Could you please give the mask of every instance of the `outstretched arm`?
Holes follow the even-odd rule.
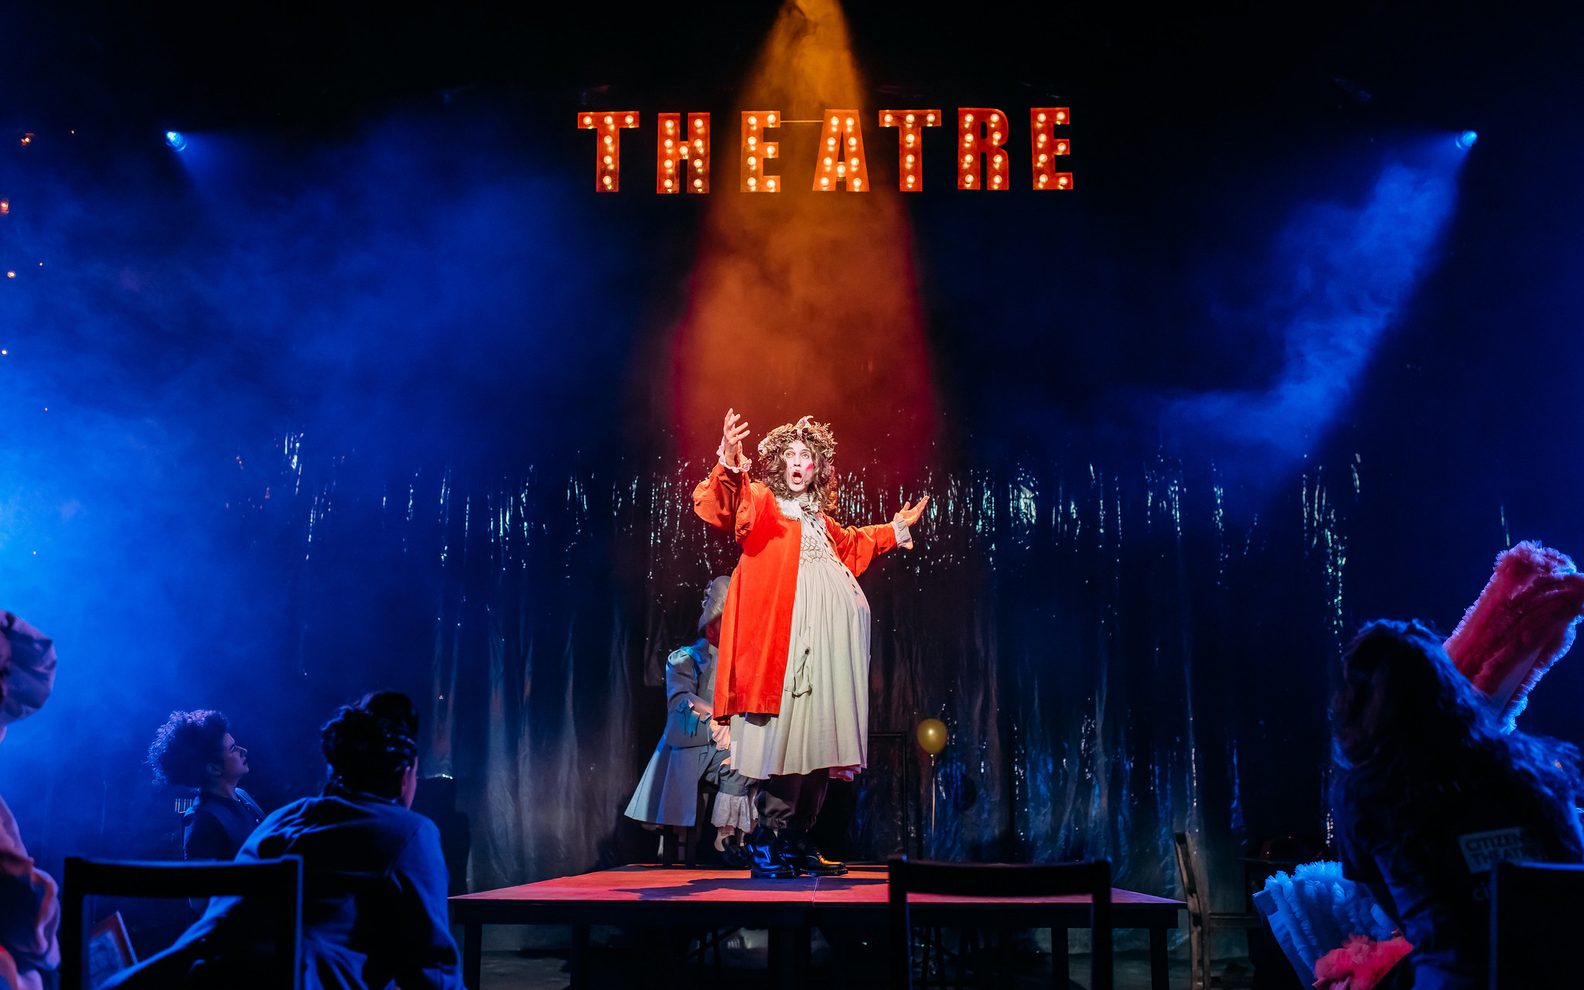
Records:
[[[930,500],[926,495],[916,504],[907,501],[890,523],[859,527],[840,527],[830,524],[829,529],[833,547],[839,559],[857,576],[861,576],[876,556],[900,546],[911,549],[913,545],[911,529],[921,518]]]
[[[695,513],[709,525],[743,539],[751,529],[757,513],[756,499],[746,472],[751,463],[743,454],[742,441],[748,434],[748,426],[734,410],[728,410],[723,425],[722,440],[717,452],[719,457],[708,478],[695,487],[692,497]]]

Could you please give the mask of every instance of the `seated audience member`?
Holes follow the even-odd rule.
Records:
[[[437,826],[409,808],[416,788],[418,715],[407,696],[387,691],[367,696],[356,705],[343,707],[322,729],[323,752],[328,764],[328,781],[320,796],[298,800],[270,814],[237,854],[239,862],[297,855],[303,859],[303,952],[306,988],[461,988],[459,956],[448,929],[447,878]],[[219,896],[174,946],[121,975],[109,986],[126,988],[242,986],[272,948],[258,944],[267,906]]]
[[[1417,622],[1376,621],[1365,626],[1346,650],[1342,685],[1332,700],[1332,713],[1339,768],[1332,803],[1344,875],[1368,886],[1414,949],[1406,960],[1415,990],[1469,990],[1486,987],[1489,976],[1489,870],[1495,859],[1576,863],[1584,859],[1584,840],[1578,817],[1578,751],[1572,746],[1501,729],[1499,711],[1451,662],[1437,637]]]
[[[186,860],[231,860],[264,817],[260,806],[238,783],[249,771],[247,752],[230,734],[228,719],[223,713],[211,710],[175,711],[158,731],[149,751],[148,761],[153,769],[156,782],[197,789],[197,799],[183,817],[183,855]]]
[[[57,886],[50,876],[36,868],[20,837],[18,826],[8,806],[0,799],[0,987],[17,990],[43,990],[42,973],[59,965]],[[57,661],[52,642],[11,612],[0,612],[0,740],[5,736],[8,726],[40,709],[52,691]]]

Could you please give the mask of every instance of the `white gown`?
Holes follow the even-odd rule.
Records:
[[[801,548],[792,618],[788,660],[779,715],[735,715],[731,721],[732,766],[746,777],[763,780],[775,775],[807,773],[823,769],[859,771],[867,765],[868,680],[871,628],[871,608],[854,575],[837,557],[830,544],[822,515],[806,511],[798,500],[777,500],[783,517],[801,521]]]

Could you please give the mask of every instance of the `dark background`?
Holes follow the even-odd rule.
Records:
[[[336,4],[308,10],[116,5],[10,9],[0,64],[0,264],[0,472],[0,602],[57,638],[62,667],[54,699],[0,749],[0,788],[46,869],[70,854],[165,856],[178,822],[141,762],[154,728],[172,708],[221,707],[253,760],[246,786],[271,808],[318,786],[317,725],[339,704],[376,685],[411,691],[427,715],[424,773],[452,775],[473,827],[472,886],[524,882],[634,855],[644,844],[618,817],[662,723],[659,658],[690,637],[700,588],[733,554],[688,513],[687,492],[706,469],[716,422],[670,422],[654,350],[684,320],[708,200],[646,191],[654,112],[712,110],[717,122],[714,198],[736,196],[730,118],[777,6],[422,8],[401,14]],[[903,840],[905,813],[934,855],[991,859],[1111,855],[1126,887],[1173,892],[1170,831],[1198,831],[1227,877],[1240,844],[1325,831],[1326,700],[1340,645],[1364,618],[1421,616],[1449,632],[1512,540],[1584,549],[1574,387],[1582,360],[1579,17],[1485,6],[1350,4],[1220,14],[981,4],[937,12],[875,2],[847,10],[866,117],[881,105],[1074,107],[1074,193],[958,194],[933,143],[930,188],[904,200],[937,410],[927,439],[859,427],[909,413],[865,402],[810,411],[793,394],[759,395],[759,430],[809,412],[867,440],[841,447],[849,519],[878,522],[922,490],[936,498],[916,553],[881,561],[864,582],[876,612],[872,729],[906,732],[927,715],[946,719],[953,739],[934,771],[917,751],[878,740],[851,834],[853,855],[881,855]],[[578,109],[637,108],[646,117],[617,196],[593,193]],[[1584,672],[1566,660],[1536,690],[1522,727],[1579,742]],[[896,194],[890,132],[869,131],[876,196]],[[170,127],[190,137],[181,156],[163,144]],[[813,374],[846,376],[839,352]],[[900,800],[900,761],[918,786]]]

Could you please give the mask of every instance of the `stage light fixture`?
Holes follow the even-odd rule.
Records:
[[[171,149],[179,153],[185,150],[188,146],[188,140],[181,132],[173,130],[167,130],[164,135],[166,143]]]
[[[1478,139],[1478,135],[1476,131],[1470,130],[1465,130],[1460,134],[1456,140],[1457,146],[1463,150],[1469,150],[1475,144]]]

